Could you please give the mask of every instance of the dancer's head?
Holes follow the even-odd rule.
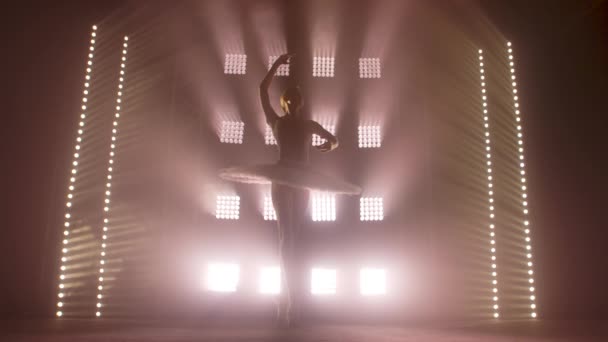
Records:
[[[288,87],[283,93],[280,98],[280,103],[281,107],[286,114],[293,115],[298,115],[303,103],[303,99],[299,87]]]

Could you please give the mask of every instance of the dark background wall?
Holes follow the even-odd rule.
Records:
[[[527,133],[528,166],[533,219],[535,223],[535,243],[540,314],[549,318],[566,317],[571,318],[606,317],[608,306],[605,243],[607,236],[603,214],[604,194],[607,189],[604,133],[606,128],[604,116],[608,109],[603,99],[608,89],[607,6],[605,1],[588,1],[530,2],[519,1],[510,3],[484,2],[483,6],[496,24],[517,47],[520,83]],[[6,46],[2,57],[6,76],[3,94],[6,103],[2,139],[2,180],[0,248],[0,313],[4,316],[15,317],[52,315],[54,291],[52,283],[56,268],[56,231],[51,210],[64,194],[59,187],[69,155],[79,100],[75,95],[81,91],[82,42],[86,41],[90,25],[110,15],[120,2],[83,3],[74,1],[53,3],[22,2],[6,12],[2,32]]]

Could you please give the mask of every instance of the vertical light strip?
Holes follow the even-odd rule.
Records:
[[[513,53],[511,46],[511,42],[507,42],[507,48],[512,89],[513,103],[513,107],[516,124],[518,147],[518,152],[520,176],[521,195],[523,218],[523,226],[525,251],[527,260],[527,269],[530,297],[530,315],[534,318],[537,316],[536,311],[534,279],[533,274],[532,248],[531,245],[530,228],[528,202],[524,156],[523,137],[522,126],[520,114],[518,94]]]
[[[96,317],[100,317],[102,313],[104,291],[104,269],[106,265],[106,250],[107,246],[110,205],[112,181],[112,174],[114,170],[114,160],[117,141],[118,125],[122,105],[123,87],[125,76],[126,61],[128,44],[128,38],[126,35],[124,38],[121,60],[119,80],[117,92],[115,117],[113,121],[107,172],[103,213],[103,227],[99,269],[97,300],[96,309]]]
[[[72,162],[71,175],[68,188],[64,226],[64,238],[62,242],[62,253],[59,279],[57,308],[56,315],[59,317],[63,316],[63,312],[65,292],[65,283],[70,240],[70,232],[72,202],[76,186],[77,175],[83,137],[85,122],[87,115],[87,106],[90,89],[91,77],[97,32],[97,26],[92,26],[91,37],[88,55],[85,78],[80,118]]]
[[[496,242],[494,204],[494,197],[492,167],[491,140],[489,125],[489,119],[487,98],[485,72],[484,65],[483,52],[480,48],[478,52],[479,56],[480,77],[481,87],[481,94],[483,109],[484,133],[486,160],[488,187],[489,225],[491,260],[492,289],[493,295],[492,301],[493,317],[496,318],[500,317],[499,311],[499,307],[497,271]]]

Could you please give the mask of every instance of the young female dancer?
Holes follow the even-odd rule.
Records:
[[[298,87],[289,87],[281,95],[279,103],[285,115],[278,116],[271,105],[268,93],[268,88],[277,69],[283,64],[288,64],[294,55],[284,54],[277,59],[261,83],[260,88],[260,97],[267,124],[271,127],[279,148],[279,161],[275,164],[250,166],[225,169],[220,173],[222,178],[233,181],[251,183],[271,183],[271,195],[278,222],[279,254],[281,263],[282,289],[277,311],[279,323],[284,326],[289,326],[293,321],[293,317],[297,312],[298,298],[309,283],[305,278],[298,240],[298,232],[307,212],[309,200],[309,191],[313,190],[347,194],[360,194],[360,188],[355,185],[330,177],[315,171],[309,165],[309,154],[313,133],[327,141],[315,148],[322,152],[330,152],[338,147],[338,139],[316,122],[302,118],[301,113],[303,99]]]

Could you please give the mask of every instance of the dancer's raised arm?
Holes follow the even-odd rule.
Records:
[[[285,54],[278,57],[262,81],[260,85],[260,97],[263,110],[266,117],[266,122],[272,127],[278,118],[278,116],[271,106],[269,98],[268,91],[271,81],[277,70],[282,64],[287,64],[292,56],[291,54]]]

